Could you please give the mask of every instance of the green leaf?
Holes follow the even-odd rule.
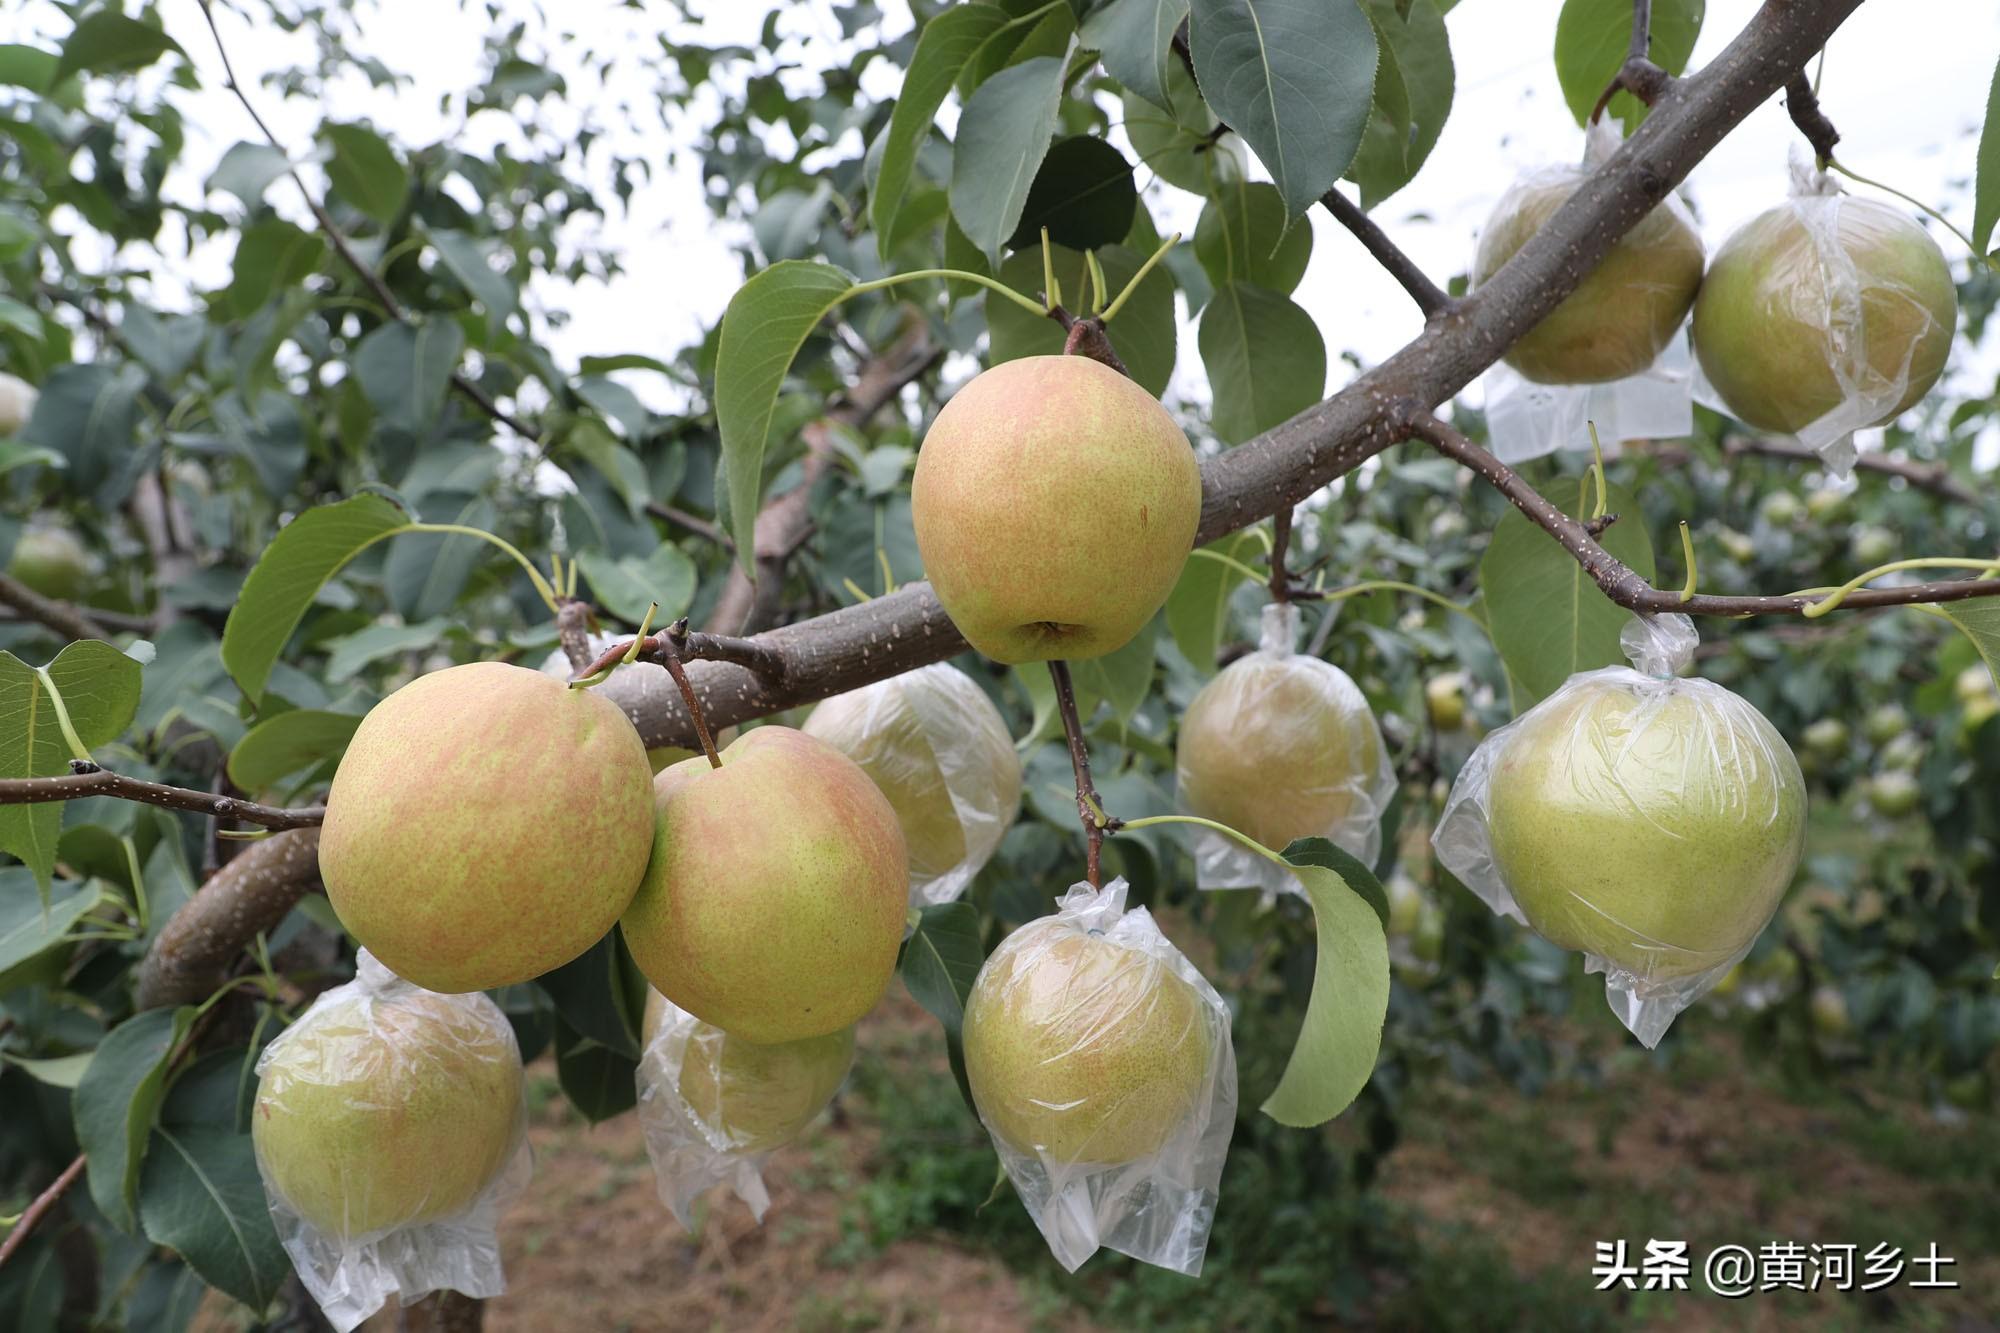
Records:
[[[249,1134],[211,1126],[185,1125],[155,1129],[141,1184],[139,1209],[147,1238],[176,1252],[204,1281],[260,1312],[269,1306],[292,1268],[274,1228]]]
[[[579,1035],[559,1019],[556,1024],[556,1060],[559,1085],[571,1104],[593,1125],[624,1113],[636,1104],[637,1059]]]
[[[102,641],[88,640],[67,645],[46,668],[78,739],[89,751],[111,743],[130,725],[138,707],[143,671],[140,663]],[[59,725],[53,701],[36,670],[9,652],[0,652],[0,778],[44,777],[68,774],[73,752]],[[62,802],[0,805],[0,850],[15,856],[33,870],[44,894],[51,881],[62,820]]]
[[[1634,0],[1566,0],[1556,26],[1554,54],[1557,75],[1566,102],[1579,125],[1586,124],[1598,98],[1621,69],[1629,51]],[[1650,59],[1671,74],[1682,73],[1692,52],[1704,18],[1705,0],[1653,0],[1650,24]],[[1629,131],[1644,117],[1645,106],[1622,91],[1612,101],[1605,114],[1623,121]]]
[[[354,368],[363,392],[385,420],[414,434],[424,434],[435,422],[464,349],[465,335],[459,323],[449,319],[430,319],[419,325],[392,323],[381,326],[362,340],[355,353]]]
[[[1219,185],[1244,179],[1246,162],[1239,137],[1232,134],[1214,137],[1219,124],[1183,63],[1177,60],[1170,64],[1166,81],[1167,99],[1163,107],[1129,93],[1122,99],[1123,123],[1140,165],[1168,183],[1197,194],[1210,195]]]
[[[1175,29],[1189,12],[1189,0],[1110,0],[1086,19],[1080,32],[1083,45],[1098,50],[1107,70],[1127,91],[1161,108],[1168,107],[1169,64],[1175,59],[1170,46]]]
[[[32,1078],[44,1085],[74,1091],[92,1062],[95,1054],[94,1050],[70,1055],[45,1059],[32,1059],[9,1055],[5,1057],[8,1062],[20,1068]]]
[[[1130,232],[1138,203],[1132,167],[1118,149],[1098,138],[1080,134],[1052,145],[1037,171],[1018,226],[1007,242],[1010,247],[1039,249],[1040,232],[1046,227],[1051,242],[1084,251],[1119,242]]]
[[[36,93],[45,93],[52,87],[59,62],[58,55],[33,46],[18,44],[0,44],[0,85],[20,87]]]
[[[1285,297],[1297,288],[1310,260],[1313,240],[1312,227],[1292,225],[1276,188],[1266,182],[1236,182],[1223,185],[1201,213],[1193,238],[1194,253],[1216,287],[1239,280]]]
[[[626,505],[628,512],[636,517],[642,512],[650,495],[651,486],[644,464],[637,455],[620,443],[602,423],[593,419],[582,418],[573,425],[566,440],[566,445],[604,476]]]
[[[77,1141],[87,1158],[90,1193],[98,1208],[118,1228],[129,1233],[137,1226],[133,1204],[139,1189],[140,1171],[165,1087],[168,1060],[195,1017],[194,1007],[141,1011],[107,1033],[71,1099]]]
[[[315,272],[326,256],[327,246],[321,235],[302,229],[282,219],[268,219],[243,229],[233,261],[232,279],[223,301],[232,318],[245,319],[258,312],[275,292],[291,289]]]
[[[66,460],[53,450],[39,446],[25,445],[9,440],[0,440],[0,476],[18,467],[39,465],[57,467],[66,466]]]
[[[31,888],[35,878],[23,867],[10,867],[0,871],[0,993],[9,988],[11,973],[63,944],[70,930],[101,900],[100,890],[89,884],[45,903]]]
[[[1213,392],[1212,425],[1223,442],[1236,445],[1280,423],[1322,400],[1326,379],[1326,353],[1323,340],[1312,318],[1288,297],[1237,280],[1219,285],[1202,313],[1197,341]]]
[[[1493,643],[1518,688],[1517,713],[1544,698],[1574,673],[1626,663],[1619,637],[1631,613],[1611,602],[1559,543],[1517,511],[1510,509],[1496,527],[1478,573]],[[1641,506],[1631,493],[1615,486],[1609,490],[1608,511],[1621,515],[1598,539],[1605,548],[1650,581],[1656,569]],[[1587,497],[1595,494],[1593,483],[1559,480],[1557,494],[1569,497],[1561,507],[1577,518],[1587,517]]]
[[[1159,621],[1156,615],[1126,644],[1111,654],[1074,663],[1072,667],[1073,682],[1084,695],[1104,700],[1111,705],[1119,722],[1128,723],[1149,694],[1154,675],[1155,657],[1154,647]]]
[[[32,417],[19,433],[19,440],[63,455],[75,484],[95,487],[94,496],[101,504],[114,508],[129,495],[131,480],[130,464],[137,453],[136,430],[139,418],[138,395],[146,377],[136,366],[99,363],[61,365],[44,384]]]
[[[614,562],[597,550],[580,553],[576,560],[597,601],[613,615],[635,626],[645,617],[650,604],[657,601],[660,609],[653,619],[656,626],[667,624],[687,611],[695,590],[698,574],[690,558],[671,542],[663,542],[643,561],[629,555]]]
[[[578,1034],[626,1058],[638,1060],[646,989],[642,978],[635,988],[629,981],[639,975],[618,931],[613,930],[574,960],[536,979],[535,984],[547,993],[563,1023]]]
[[[1379,1053],[1390,982],[1385,926],[1388,896],[1366,866],[1325,839],[1295,841],[1284,853],[1312,906],[1318,935],[1313,987],[1300,1033],[1280,1082],[1262,1106],[1263,1112],[1286,1126],[1306,1128],[1327,1122],[1351,1104],[1371,1075]]]
[[[903,79],[884,138],[879,169],[870,191],[869,218],[880,247],[886,247],[894,230],[894,222],[908,192],[918,152],[931,130],[937,112],[972,54],[1010,21],[1005,11],[996,5],[964,4],[946,9],[924,26]]]
[[[899,970],[911,997],[940,1022],[946,1037],[948,1058],[966,1105],[973,1105],[963,1063],[962,1027],[965,1002],[984,960],[983,937],[977,910],[967,903],[953,902],[922,907],[915,929],[903,947]]]
[[[319,590],[333,574],[367,546],[410,525],[397,505],[379,495],[367,494],[304,512],[278,533],[245,580],[239,600],[230,612],[222,642],[222,661],[252,705],[260,703],[271,668]]]
[[[846,297],[855,282],[847,272],[828,264],[787,260],[757,273],[730,299],[719,331],[715,375],[715,400],[732,535],[745,573],[754,572],[754,526],[763,483],[763,464],[779,391],[799,348],[828,311]]]
[[[1030,189],[1059,121],[1067,55],[1030,59],[997,72],[974,92],[963,109],[953,154],[949,198],[951,211],[966,236],[996,263],[1003,243],[1015,230],[1022,217]]]
[[[1247,141],[1273,178],[1291,216],[1300,217],[1345,173],[1357,153],[1373,100],[1378,49],[1373,27],[1356,0],[1193,0],[1189,41],[1199,85],[1213,111]]]
[[[1988,95],[1984,120],[1977,155],[1974,219],[1971,237],[1975,251],[1982,256],[1988,254],[1996,223],[2000,223],[2000,64],[1997,63]]]
[[[325,676],[328,683],[339,684],[352,679],[361,671],[373,663],[396,655],[427,650],[434,646],[453,623],[441,616],[413,624],[375,624],[327,643],[330,652]]]
[[[1347,174],[1361,186],[1361,207],[1371,209],[1414,178],[1437,141],[1453,102],[1455,74],[1446,27],[1435,0],[1366,0],[1382,53],[1375,102],[1361,148]],[[1399,6],[1407,6],[1407,17],[1399,16]]]
[[[1109,327],[1109,338],[1136,382],[1156,396],[1165,393],[1176,359],[1177,321],[1173,279],[1164,265],[1157,265],[1147,276]],[[999,296],[985,297],[985,311],[990,334],[989,360],[994,364],[1027,356],[1059,354],[1063,348],[1064,332],[1053,320],[1030,312]],[[1039,248],[1012,254],[996,274],[1002,283],[1032,298],[1043,289],[1044,275]],[[1096,253],[1114,296],[1136,274],[1145,257],[1122,246],[1107,246]],[[1085,258],[1080,252],[1052,246],[1052,261],[1066,302],[1076,302],[1084,286]]]
[[[340,756],[361,721],[359,715],[310,709],[295,709],[266,719],[250,729],[231,751],[226,765],[231,781],[246,792],[266,791],[282,779],[312,765]]]
[[[269,187],[289,169],[289,160],[283,152],[267,144],[240,140],[228,149],[205,183],[205,190],[226,192],[237,197],[247,209],[254,210],[260,206]]]
[[[518,294],[512,281],[491,264],[489,256],[506,252],[497,243],[472,237],[466,233],[443,229],[433,229],[426,234],[447,270],[484,309],[489,334],[496,333],[504,326],[507,316],[518,309]],[[585,358],[585,373],[591,373],[588,364],[591,358]]]
[[[1262,545],[1253,531],[1243,529],[1200,549],[1190,557],[1165,606],[1165,622],[1181,652],[1201,674],[1214,669],[1232,591],[1247,578],[1229,563],[1200,555],[1201,550],[1228,557],[1252,568],[1262,554]]]
[[[75,72],[117,73],[133,71],[151,64],[169,50],[184,54],[181,47],[158,26],[128,17],[111,8],[99,9],[75,25],[48,85],[52,87]]]
[[[408,175],[387,142],[372,130],[358,124],[325,124],[320,136],[328,141],[333,152],[325,167],[334,190],[364,215],[385,226],[397,218],[408,192]]]
[[[2000,598],[1979,598],[1955,602],[1940,603],[1938,609],[1969,638],[1996,681],[2000,685]]]

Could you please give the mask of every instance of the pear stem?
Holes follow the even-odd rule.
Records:
[[[1269,571],[1268,585],[1272,602],[1286,604],[1293,598],[1286,563],[1291,534],[1293,514],[1291,505],[1287,504],[1280,507],[1273,516],[1273,543],[1268,557]]]
[[[1067,332],[1063,354],[1084,356],[1101,363],[1130,379],[1130,372],[1109,341],[1102,317],[1096,316],[1077,318],[1059,303],[1052,303],[1046,313]]]
[[[701,707],[670,633],[663,633],[653,637],[652,642],[655,646],[654,656],[668,670],[680,692],[703,751],[712,768],[720,768],[722,763]]]
[[[1071,676],[1066,661],[1052,658],[1047,664],[1054,687],[1058,711],[1062,720],[1073,767],[1078,810],[1086,841],[1086,878],[1094,890],[1102,887],[1101,850],[1105,833],[1121,827],[1120,822],[1107,815],[1093,783]]]

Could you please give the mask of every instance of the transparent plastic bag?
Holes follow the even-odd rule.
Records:
[[[1830,177],[1806,164],[1795,149],[1791,164],[1792,190],[1788,199],[1738,228],[1718,251],[1695,309],[1695,344],[1701,367],[1703,400],[1759,429],[1790,437],[1818,452],[1836,475],[1846,477],[1857,454],[1854,431],[1885,424],[1920,400],[1944,369],[1956,327],[1957,301],[1950,268],[1935,240],[1908,214],[1885,203],[1846,195]]]
[[[1324,660],[1296,653],[1302,617],[1296,604],[1274,603],[1264,607],[1259,649],[1230,664],[1199,692],[1183,717],[1177,747],[1177,791],[1185,812],[1215,820],[1277,851],[1297,837],[1324,836],[1371,866],[1380,854],[1380,821],[1397,786],[1388,751],[1364,694],[1346,673]],[[1194,839],[1198,885],[1205,889],[1253,887],[1272,892],[1300,893],[1296,877],[1231,838],[1205,830]]]
[[[1118,878],[1098,892],[1077,883],[1057,903],[1057,912],[1014,930],[984,963],[966,1004],[964,1058],[975,1102],[1009,1178],[1059,1263],[1073,1273],[1101,1246],[1191,1276],[1200,1272],[1236,1114],[1237,1086],[1228,1010],[1216,991],[1162,934],[1144,907],[1125,910],[1126,882]]]
[[[1704,249],[1691,215],[1677,196],[1670,195],[1631,230],[1569,297],[1510,348],[1482,379],[1490,438],[1496,456],[1512,464],[1586,444],[1585,422],[1596,421],[1603,442],[1683,436],[1692,431],[1692,366],[1683,326],[1701,279]],[[1552,166],[1525,173],[1503,195],[1483,231],[1474,263],[1474,287],[1489,279],[1623,141],[1609,120],[1589,127],[1582,164]]]
[[[1553,943],[1585,954],[1587,971],[1604,973],[1609,1006],[1645,1046],[1656,1046],[1676,1015],[1715,985],[1752,947],[1791,883],[1804,844],[1806,796],[1803,776],[1788,744],[1753,706],[1719,684],[1675,675],[1690,664],[1699,638],[1687,616],[1634,617],[1622,636],[1632,666],[1579,673],[1521,717],[1487,736],[1458,775],[1432,839],[1439,861],[1496,912],[1521,920]]]
[[[359,955],[356,979],[323,995],[261,1054],[252,1136],[273,1224],[303,1283],[335,1328],[347,1333],[397,1294],[405,1305],[437,1289],[486,1299],[506,1290],[496,1229],[501,1208],[526,1186],[532,1169],[522,1094],[522,1067],[512,1027],[484,993],[438,994],[403,981],[364,950]]]
[[[683,1225],[692,1229],[694,1205],[713,1185],[728,1184],[761,1224],[770,1202],[760,1169],[771,1153],[794,1139],[829,1104],[851,1067],[854,1049],[853,1029],[794,1042],[760,1046],[732,1036],[684,1011],[656,991],[649,994],[645,1026],[645,1045],[637,1071],[638,1113],[660,1197]]]
[[[801,728],[856,760],[889,800],[908,843],[912,907],[955,901],[997,849],[1018,814],[1023,769],[1004,719],[979,685],[959,669],[940,662],[822,701]]]

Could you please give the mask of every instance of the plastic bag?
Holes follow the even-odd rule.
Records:
[[[1586,422],[1595,421],[1607,446],[1623,440],[1682,436],[1692,431],[1692,364],[1682,327],[1701,281],[1704,251],[1690,212],[1672,194],[1636,225],[1570,296],[1510,348],[1482,379],[1492,450],[1503,461],[1514,463],[1586,444]],[[1616,127],[1604,120],[1588,129],[1582,164],[1552,166],[1526,173],[1502,196],[1481,236],[1474,264],[1474,287],[1488,280],[1622,142]]]
[[[1013,1185],[1059,1263],[1072,1273],[1100,1247],[1193,1276],[1201,1270],[1236,1112],[1237,1084],[1228,1010],[1215,990],[1162,934],[1144,907],[1125,910],[1126,882],[1118,878],[1098,892],[1077,883],[1057,902],[1057,912],[1014,930],[983,964],[966,1003],[963,1036],[966,1070],[976,1106]]]
[[[713,1185],[728,1184],[761,1224],[770,1202],[760,1169],[770,1153],[794,1139],[830,1102],[853,1064],[853,1029],[794,1042],[758,1045],[734,1037],[684,1011],[656,991],[649,994],[645,1025],[645,1047],[637,1070],[638,1114],[660,1197],[683,1225],[691,1229],[695,1201]]]
[[[1877,201],[1849,196],[1827,175],[1808,166],[1794,151],[1790,198],[1738,228],[1718,251],[1695,308],[1695,342],[1703,376],[1703,398],[1759,430],[1788,435],[1820,453],[1830,470],[1845,478],[1857,455],[1853,432],[1886,423],[1919,401],[1943,371],[1956,327],[1957,300],[1949,266],[1935,240],[1905,212]]]
[[[911,906],[954,902],[994,853],[1018,814],[1023,768],[1003,718],[980,686],[959,669],[940,662],[822,701],[801,729],[835,747],[862,766],[893,807],[909,848]]]
[[[1791,883],[1805,841],[1805,782],[1790,747],[1756,708],[1719,684],[1674,675],[1690,664],[1699,638],[1687,616],[1634,617],[1621,636],[1632,665],[1579,673],[1525,714],[1489,735],[1459,773],[1432,839],[1440,862],[1495,911],[1525,923],[1556,945],[1584,953],[1587,971],[1605,973],[1608,1005],[1644,1045],[1655,1046],[1675,1017],[1747,955]]]
[[[500,1210],[527,1185],[533,1167],[525,1131],[522,1067],[512,1027],[484,993],[438,994],[404,981],[363,950],[354,981],[325,993],[261,1054],[252,1132],[256,1154],[275,1228],[303,1283],[336,1328],[347,1333],[397,1294],[404,1305],[442,1288],[479,1298],[498,1296],[505,1288],[496,1229]]]
[[[1380,820],[1396,789],[1395,774],[1378,726],[1362,691],[1343,670],[1317,658],[1296,653],[1302,617],[1296,604],[1274,602],[1263,609],[1260,649],[1230,664],[1197,694],[1182,720],[1177,747],[1177,789],[1185,812],[1221,823],[1276,851],[1298,837],[1324,836],[1372,866],[1380,851]],[[1272,892],[1301,893],[1296,876],[1226,836],[1204,830],[1195,840],[1196,879],[1203,889],[1255,887]]]

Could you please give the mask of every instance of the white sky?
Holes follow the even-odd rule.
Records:
[[[583,354],[639,351],[665,356],[692,341],[720,312],[741,279],[728,232],[705,207],[695,155],[664,171],[658,128],[647,138],[625,127],[620,101],[646,102],[650,82],[626,59],[604,81],[580,62],[584,47],[604,55],[656,47],[660,38],[754,45],[769,5],[741,0],[689,0],[696,20],[587,0],[558,8],[557,31],[579,34],[575,44],[556,39],[552,63],[568,79],[570,99],[609,131],[593,165],[614,151],[651,157],[656,175],[595,237],[621,254],[627,272],[613,284],[543,285],[537,293],[574,317],[551,338],[560,363],[571,365]],[[2000,7],[1991,0],[1930,0],[1916,23],[1906,2],[1874,0],[1847,22],[1829,45],[1822,102],[1844,135],[1839,153],[1850,166],[1942,208],[1967,228],[1977,132],[2000,40]],[[1560,97],[1550,53],[1560,0],[1462,0],[1448,19],[1458,74],[1453,114],[1419,179],[1376,211],[1387,231],[1440,283],[1468,266],[1479,225],[1508,183],[1522,168],[1577,158],[1583,141]],[[391,95],[350,78],[331,90],[324,113],[339,119],[370,119],[407,142],[425,143],[452,124],[439,110],[440,96],[472,86],[487,25],[453,0],[397,0],[361,9],[364,49],[415,83]],[[1314,211],[1314,258],[1295,298],[1315,317],[1328,340],[1334,389],[1350,375],[1344,351],[1372,365],[1403,344],[1421,325],[1403,292],[1336,223]],[[1776,98],[1751,115],[1692,175],[1689,190],[1712,249],[1736,223],[1775,203],[1785,191],[1787,155],[1797,136]],[[204,91],[178,95],[190,121],[189,168],[168,187],[190,197],[228,146],[255,131],[222,86],[220,67],[194,0],[166,0],[165,22],[201,69]],[[306,41],[218,7],[218,17],[244,82],[307,55]],[[787,5],[784,54],[814,65],[840,33],[829,5]],[[259,106],[294,153],[305,152],[322,107],[284,103],[260,89]],[[1719,51],[1758,7],[1753,0],[1711,0],[1694,65]],[[69,25],[45,0],[33,0],[0,20],[0,40],[48,40]],[[1200,201],[1156,183],[1147,198],[1162,231],[1193,228]],[[223,242],[187,255],[183,280],[202,289],[226,282],[230,247]],[[519,128],[499,113],[484,113],[465,128],[470,148],[520,140]],[[527,22],[532,54],[548,54],[550,25],[527,0],[493,0],[498,11]],[[1176,390],[1201,397],[1200,369],[1190,330],[1184,330]],[[1954,375],[1990,377],[1994,356],[1960,348]],[[658,407],[673,404],[670,387],[643,373],[629,383]],[[271,193],[282,209],[310,225],[282,181]],[[909,25],[907,9],[887,0],[892,30]],[[1967,262],[1962,245],[1939,237],[1959,272]],[[888,70],[872,66],[871,90],[887,94]],[[181,305],[186,294],[162,290],[160,304]]]

